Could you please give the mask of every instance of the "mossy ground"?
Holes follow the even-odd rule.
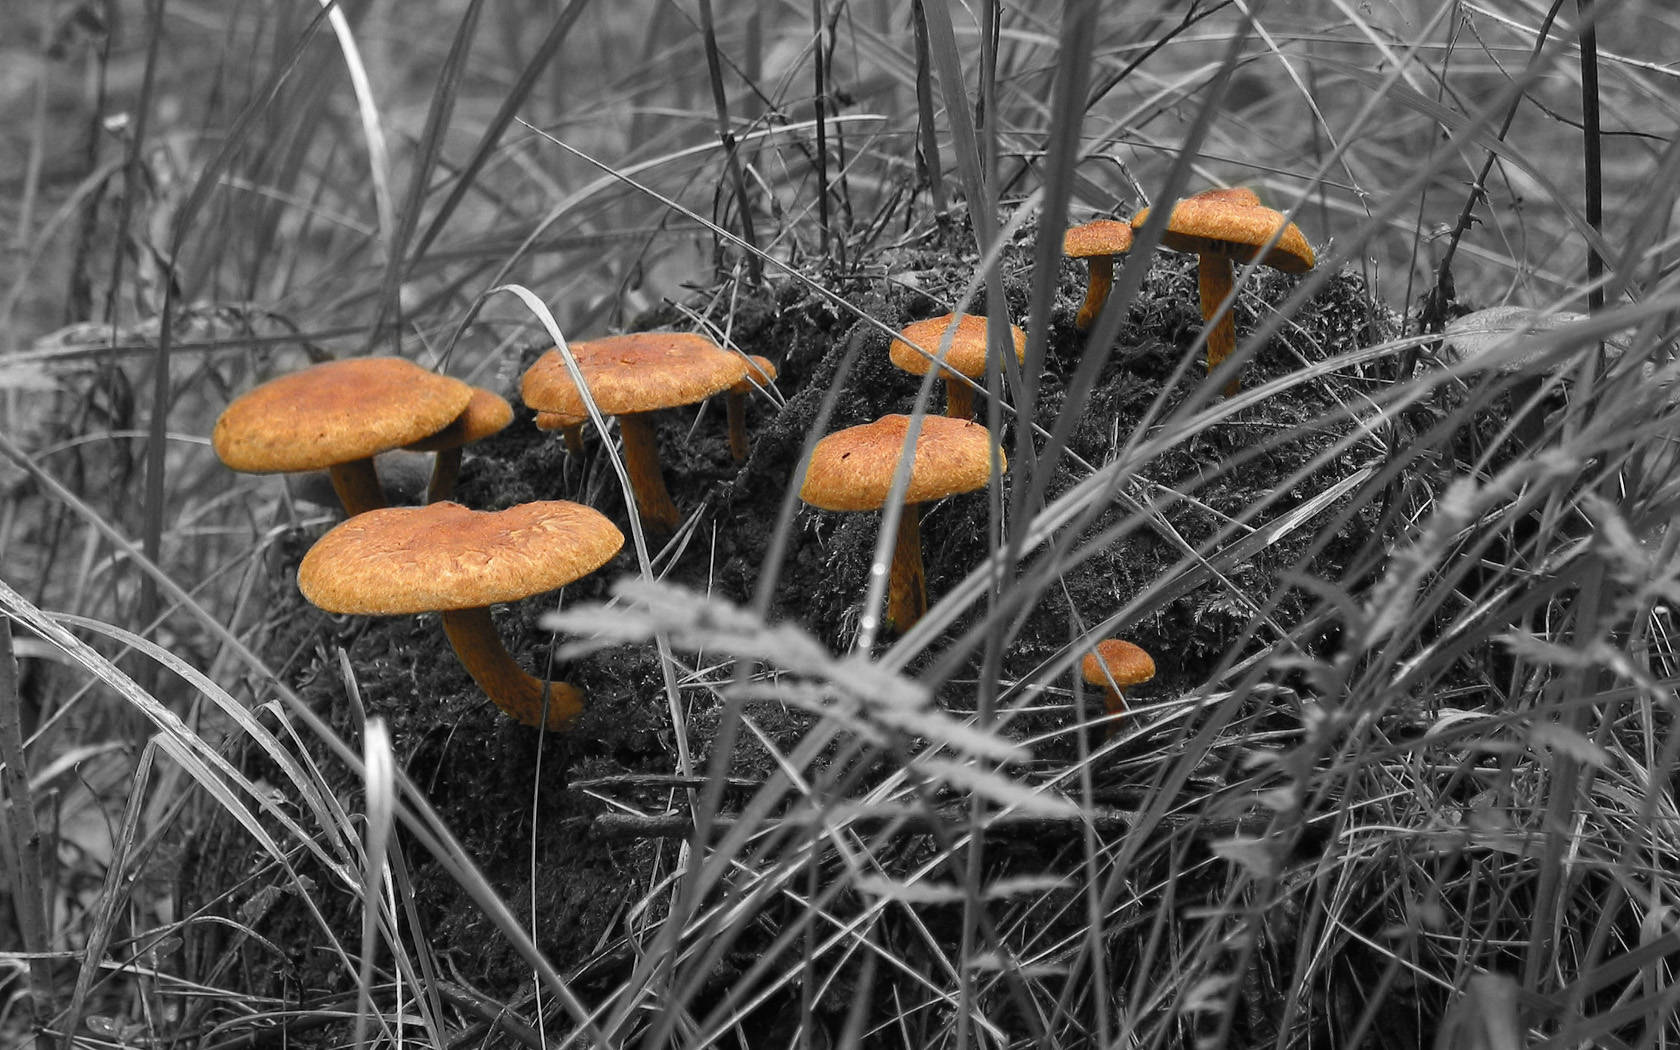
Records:
[[[629,910],[670,867],[665,843],[601,838],[590,823],[607,806],[570,784],[617,773],[671,773],[677,764],[665,683],[655,651],[623,646],[602,650],[556,671],[588,692],[590,705],[572,733],[542,737],[501,717],[451,658],[435,616],[367,620],[331,617],[306,605],[291,585],[297,557],[317,533],[298,532],[279,548],[270,651],[277,663],[291,653],[294,685],[352,741],[360,731],[332,652],[345,648],[367,714],[387,720],[399,760],[560,970],[606,989],[631,961],[618,947]],[[700,515],[680,552],[656,563],[665,580],[744,604],[767,571],[777,572],[771,619],[797,621],[838,652],[853,645],[878,516],[798,509],[782,566],[763,563],[806,436],[844,355],[858,351],[827,428],[831,430],[909,409],[919,381],[888,364],[885,337],[795,281],[778,281],[761,290],[697,294],[692,301],[742,349],[777,362],[783,407],[755,397],[748,410],[754,450],[742,468],[729,459],[721,402],[660,419],[666,478],[679,508]],[[1083,264],[1063,262],[1037,413],[1047,428],[1066,405],[1066,380],[1087,353],[1106,357],[1068,448],[1093,466],[1109,461],[1200,332],[1193,258],[1160,253],[1114,346],[1094,351],[1072,325],[1085,280]],[[1337,407],[1369,389],[1368,378],[1339,371],[1261,403],[1144,463],[1139,477],[1168,490],[1194,490],[1195,500],[1167,503],[1162,518],[1183,540],[1195,545],[1345,435]],[[1297,622],[1311,596],[1278,586],[1339,507],[1333,506],[1226,574],[1235,589],[1204,581],[1125,630],[1156,657],[1158,677],[1132,694],[1145,704],[1197,687],[1250,628],[1250,609],[1239,595],[1286,595],[1269,613],[1282,626]],[[533,499],[571,499],[597,507],[629,532],[619,481],[592,433],[583,457],[572,456],[521,407],[511,428],[469,451],[456,498],[473,508],[494,509]],[[1004,656],[1002,680],[1019,681],[1067,645],[1078,627],[1099,621],[1180,559],[1180,549],[1149,528],[1132,532],[1059,575]],[[888,249],[827,284],[888,328],[945,312],[978,263],[966,231],[943,225]],[[1246,385],[1394,335],[1394,318],[1370,299],[1358,274],[1335,274],[1248,367]],[[530,975],[455,885],[416,850],[408,854],[427,940],[479,987],[511,998]],[[931,507],[922,521],[928,586],[934,601],[976,565],[987,549],[988,499],[977,493]],[[275,969],[254,941],[246,946],[254,992],[327,995],[349,986],[325,953]],[[536,623],[556,600],[536,599],[495,612],[502,638],[527,667],[542,672],[553,640]],[[707,757],[720,703],[706,685],[722,672],[684,663],[677,674],[697,762]],[[252,899],[249,859],[207,851],[192,894],[201,902],[225,892],[229,911]],[[1002,268],[1012,316],[1026,316],[1033,230],[1027,230],[1005,252]],[[1046,733],[1076,722],[1066,693],[1051,690],[1011,724],[1013,734]],[[1264,271],[1237,307],[1239,333],[1292,290],[1294,280]],[[275,901],[253,928],[277,943],[315,939],[300,908]],[[612,581],[639,569],[629,545],[611,565],[565,589],[563,604],[604,598]],[[1353,443],[1301,487],[1316,492],[1380,458],[1375,445]],[[1311,574],[1337,580],[1362,526],[1355,520],[1306,563]],[[810,725],[807,716],[760,703],[752,711],[768,738],[785,747]],[[1078,862],[1072,841],[998,853],[1031,871]],[[757,781],[772,771],[773,757],[749,733],[731,764],[736,776]],[[957,674],[939,700],[953,710],[972,709],[977,665]],[[1045,762],[1071,759],[1074,737],[1065,732],[1038,749]],[[1289,438],[1223,475],[1228,458],[1280,434]],[[1083,476],[1065,456],[1047,491],[1052,499]],[[1167,394],[1169,405],[1198,394],[1199,362]],[[325,909],[347,944],[355,944],[355,917],[329,904]],[[1127,514],[1116,504],[1085,530],[1094,537]],[[655,812],[670,802],[665,792],[625,795]],[[679,310],[644,318],[641,327],[683,324]],[[360,787],[348,777],[337,787],[352,810]],[[1136,771],[1114,769],[1107,779],[1121,790]],[[517,374],[501,376],[512,394]]]

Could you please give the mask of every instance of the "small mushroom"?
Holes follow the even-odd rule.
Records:
[[[588,416],[575,417],[565,413],[537,411],[535,417],[535,426],[540,430],[547,432],[558,431],[562,434],[568,453],[574,455],[581,455],[584,449],[583,442],[583,426]]]
[[[935,365],[930,355],[937,355],[949,333],[951,344],[939,376],[946,381],[947,416],[968,421],[974,414],[973,392],[956,374],[977,380],[985,376],[988,362],[987,321],[985,316],[970,314],[948,314],[908,324],[889,345],[889,358],[896,367],[913,375],[926,375]],[[1017,361],[1024,360],[1026,335],[1018,326],[1009,325]]]
[[[1108,639],[1097,643],[1083,659],[1081,667],[1083,679],[1087,684],[1103,687],[1105,695],[1105,708],[1109,715],[1121,715],[1127,711],[1122,690],[1152,679],[1155,674],[1155,666],[1152,658],[1144,649],[1130,642],[1117,639]]]
[[[401,448],[445,428],[465,410],[473,394],[469,384],[428,371],[403,358],[371,357],[321,363],[264,383],[236,398],[218,418],[211,440],[219,459],[231,469],[251,473],[287,473],[327,469],[346,512],[351,516],[386,505],[371,458],[380,452]]]
[[[1310,270],[1316,263],[1314,252],[1298,228],[1281,214],[1260,204],[1253,191],[1240,188],[1210,190],[1179,201],[1172,210],[1161,244],[1167,249],[1197,254],[1200,309],[1204,322],[1212,319],[1234,286],[1234,263],[1247,264],[1259,256],[1261,262],[1287,273],[1300,274]],[[1210,374],[1235,350],[1235,329],[1233,313],[1227,310],[1216,326],[1207,333],[1207,363]],[[1131,220],[1134,231],[1143,228],[1152,209],[1144,208]],[[1240,389],[1240,382],[1233,378],[1224,389],[1225,396],[1234,396]]]
[[[408,615],[440,611],[445,632],[462,665],[499,709],[524,725],[563,729],[583,708],[584,693],[566,682],[545,682],[526,673],[508,652],[494,630],[488,607],[554,590],[600,568],[622,548],[623,535],[604,515],[579,504],[562,501],[532,502],[496,512],[480,512],[446,501],[415,508],[386,508],[363,513],[333,528],[308,551],[299,566],[298,587],[309,601],[328,612],[356,615]],[[543,697],[548,694],[547,721],[543,720]]]
[[[746,399],[755,391],[774,381],[778,375],[778,369],[769,359],[759,355],[750,355],[747,360],[750,366],[746,376],[729,388],[726,403],[730,450],[735,463],[744,463],[748,457],[750,450],[745,420]]]
[[[459,474],[463,447],[498,433],[512,421],[512,406],[504,399],[489,390],[473,388],[471,398],[466,408],[451,424],[434,434],[405,446],[409,451],[435,453],[436,457],[427,491],[427,502],[436,502],[450,498]]]
[[[1099,315],[1112,285],[1115,259],[1130,250],[1134,233],[1129,223],[1108,219],[1099,219],[1068,229],[1064,236],[1064,254],[1070,258],[1085,259],[1088,265],[1088,286],[1074,323],[1079,331],[1089,331]]]
[[[890,567],[885,627],[893,632],[907,631],[928,609],[917,504],[983,488],[991,479],[991,454],[996,449],[1001,471],[1008,464],[983,425],[949,417],[925,416],[918,434]],[[874,422],[848,428],[824,437],[814,448],[800,493],[802,501],[828,511],[879,511],[886,505],[895,472],[905,450],[909,416],[890,414]]]
[[[640,516],[651,528],[668,533],[676,529],[681,517],[667,490],[660,469],[656,434],[652,414],[657,410],[695,403],[732,386],[746,374],[746,363],[740,356],[720,348],[705,337],[690,333],[641,332],[573,344],[570,348],[599,411],[618,417],[625,463]],[[582,420],[588,409],[558,350],[549,350],[524,374],[520,395],[531,409]]]

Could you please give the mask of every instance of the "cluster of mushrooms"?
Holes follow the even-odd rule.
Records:
[[[531,502],[496,512],[475,511],[450,501],[463,449],[510,424],[513,408],[498,395],[396,358],[360,358],[319,364],[260,385],[231,402],[214,427],[213,446],[224,464],[254,474],[326,470],[349,518],[320,538],[299,564],[298,586],[307,599],[328,612],[358,615],[440,613],[445,633],[465,669],[499,708],[522,724],[562,730],[582,711],[585,697],[574,685],[532,677],[512,658],[493,629],[489,607],[554,590],[604,566],[623,547],[624,535],[607,517],[587,506],[561,500]],[[618,418],[623,457],[638,516],[649,530],[670,534],[682,520],[662,478],[652,413],[726,393],[730,450],[737,463],[748,457],[745,400],[777,377],[771,361],[730,351],[695,333],[643,332],[572,344],[570,364],[558,349],[547,351],[521,379],[521,396],[544,431],[560,431],[570,451],[580,451],[590,411]],[[919,376],[936,367],[946,385],[947,413],[923,418],[914,446],[889,574],[886,627],[902,633],[927,611],[917,505],[985,487],[1007,462],[986,428],[973,421],[972,381],[984,377],[988,363],[985,317],[953,314],[909,324],[889,346],[892,363]],[[1312,251],[1296,228],[1246,190],[1213,190],[1176,204],[1164,246],[1199,253],[1203,317],[1211,317],[1230,293],[1233,263],[1261,260],[1292,273],[1312,267]],[[800,494],[805,503],[833,511],[881,511],[890,497],[893,478],[906,450],[910,416],[891,415],[828,435],[815,445]],[[1147,220],[1147,209],[1130,224],[1104,219],[1066,232],[1065,254],[1090,260],[1090,284],[1076,324],[1088,329],[1102,308],[1116,256],[1130,249],[1131,230]],[[1098,643],[1081,665],[1085,681],[1103,687],[1111,715],[1125,711],[1122,690],[1155,674],[1150,655],[1132,643],[1112,639]],[[425,506],[387,507],[372,457],[396,449],[436,453]],[[1235,343],[1228,309],[1220,331],[1209,333],[1209,369],[1216,367]],[[1010,325],[1017,361],[1024,357],[1025,333]]]

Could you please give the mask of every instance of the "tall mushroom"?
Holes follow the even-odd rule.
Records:
[[[652,414],[657,410],[695,403],[729,388],[746,374],[746,363],[741,357],[717,346],[705,337],[691,333],[641,332],[573,344],[570,348],[599,411],[619,417],[625,464],[640,515],[651,528],[667,533],[675,530],[681,517],[669,494],[660,469],[656,434]],[[522,399],[534,410],[577,419],[587,417],[587,407],[558,350],[547,351],[525,374],[521,386]]]
[[[450,498],[459,475],[463,446],[478,442],[503,430],[512,420],[512,407],[505,399],[487,389],[473,388],[470,401],[461,414],[446,427],[434,434],[405,446],[408,451],[436,453],[436,457],[427,491],[427,502],[436,502]]]
[[[1153,679],[1156,669],[1152,658],[1148,652],[1133,643],[1118,639],[1107,639],[1097,643],[1083,659],[1081,667],[1083,680],[1089,684],[1103,687],[1105,695],[1105,709],[1109,715],[1122,715],[1127,710],[1123,694],[1125,688]]]
[[[371,458],[379,452],[400,448],[445,428],[465,410],[473,394],[469,384],[428,371],[403,358],[371,357],[321,363],[261,384],[232,401],[215,424],[211,442],[221,461],[234,470],[251,473],[286,473],[326,469],[348,514],[354,515],[386,505]]]
[[[935,365],[930,355],[938,355],[949,332],[951,343],[939,376],[945,380],[947,399],[947,416],[968,421],[974,414],[973,392],[955,373],[978,381],[985,376],[988,362],[987,321],[985,316],[970,314],[948,314],[908,324],[889,345],[889,358],[895,366],[914,375],[926,375]],[[1027,336],[1018,326],[1009,325],[1016,359],[1023,361]]]
[[[1129,251],[1133,240],[1133,229],[1125,222],[1109,219],[1099,219],[1068,229],[1064,235],[1064,253],[1067,257],[1086,260],[1088,267],[1088,282],[1085,295],[1075,321],[1076,328],[1081,331],[1088,331],[1098,318],[1112,285],[1115,259]]]
[[[991,478],[991,454],[996,450],[1001,472],[1008,464],[985,427],[971,421],[932,415],[924,417],[918,434],[890,567],[885,627],[896,632],[907,631],[927,610],[927,594],[921,547],[918,504],[986,487]],[[893,477],[906,448],[909,416],[890,414],[874,422],[848,428],[824,437],[814,448],[800,493],[803,502],[833,511],[877,511],[883,509],[890,494]]]
[[[1299,274],[1310,270],[1316,263],[1314,252],[1298,228],[1280,213],[1262,205],[1252,191],[1240,188],[1211,190],[1179,201],[1172,210],[1161,242],[1164,247],[1198,255],[1198,280],[1200,307],[1204,322],[1212,319],[1234,286],[1234,263],[1247,264],[1259,256],[1261,262],[1286,273]],[[1207,363],[1210,374],[1235,350],[1235,328],[1232,310],[1227,312],[1207,334]],[[1135,215],[1131,224],[1136,231],[1146,224],[1151,209],[1145,208]],[[1232,378],[1223,389],[1226,396],[1234,396],[1240,389],[1240,382]]]
[[[544,682],[523,671],[494,632],[489,606],[519,600],[563,586],[605,565],[623,545],[623,535],[610,520],[588,507],[564,501],[528,503],[497,512],[479,512],[445,501],[414,508],[388,508],[361,514],[333,528],[312,547],[299,565],[298,586],[308,600],[328,612],[356,615],[406,615],[441,611],[444,630],[463,667],[500,709],[522,724],[560,730],[583,709],[583,692],[566,682]],[[548,694],[548,720],[542,718],[544,691]]]

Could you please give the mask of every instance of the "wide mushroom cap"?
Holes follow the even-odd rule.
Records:
[[[830,511],[861,511],[882,509],[889,497],[893,477],[904,450],[910,417],[896,414],[827,435],[814,448],[800,495],[805,502]],[[917,438],[905,503],[916,504],[986,487],[991,475],[991,456],[995,447],[986,426],[948,416],[926,415]],[[1001,471],[1008,464],[1000,448],[997,452]]]
[[[987,364],[987,320],[985,316],[969,314],[949,314],[908,324],[889,346],[889,358],[896,367],[915,375],[926,375],[934,363],[911,344],[916,344],[931,354],[938,354],[948,330],[955,328],[941,377],[953,371],[973,379],[985,375]],[[1024,360],[1026,335],[1019,326],[1009,325],[1017,361]]]
[[[1263,247],[1272,244],[1260,261],[1284,272],[1298,275],[1312,269],[1316,262],[1315,254],[1298,227],[1286,221],[1282,214],[1260,204],[1253,192],[1242,189],[1211,190],[1179,201],[1172,210],[1161,244],[1171,249],[1188,253],[1222,255],[1241,263],[1251,262]],[[1146,208],[1136,213],[1130,225],[1141,230],[1152,209]]]
[[[397,615],[476,608],[517,600],[559,588],[601,567],[622,548],[623,534],[608,518],[588,507],[565,501],[540,501],[493,512],[475,511],[449,501],[413,508],[386,508],[361,514],[334,527],[309,550],[299,567],[298,586],[306,598],[328,612],[361,615]]]
[[[1133,229],[1128,223],[1110,219],[1099,219],[1067,229],[1064,236],[1064,254],[1071,258],[1087,258],[1118,255],[1129,251],[1133,240]]]
[[[377,453],[406,446],[448,426],[468,407],[473,388],[462,381],[429,371],[403,358],[369,357],[322,363],[263,383],[232,401],[213,427],[212,442],[218,456],[231,469],[249,473],[278,473],[321,469],[370,457]]]
[[[1110,681],[1121,689],[1153,679],[1156,670],[1152,657],[1142,648],[1130,642],[1117,639],[1108,639],[1098,643],[1082,660],[1082,672],[1084,680],[1087,684],[1108,686]]]
[[[600,412],[609,415],[635,414],[694,403],[731,387],[746,375],[747,365],[743,358],[694,333],[640,332],[571,344],[571,350]],[[579,418],[588,416],[586,405],[557,348],[545,353],[524,375],[521,386],[521,398],[534,410]]]

